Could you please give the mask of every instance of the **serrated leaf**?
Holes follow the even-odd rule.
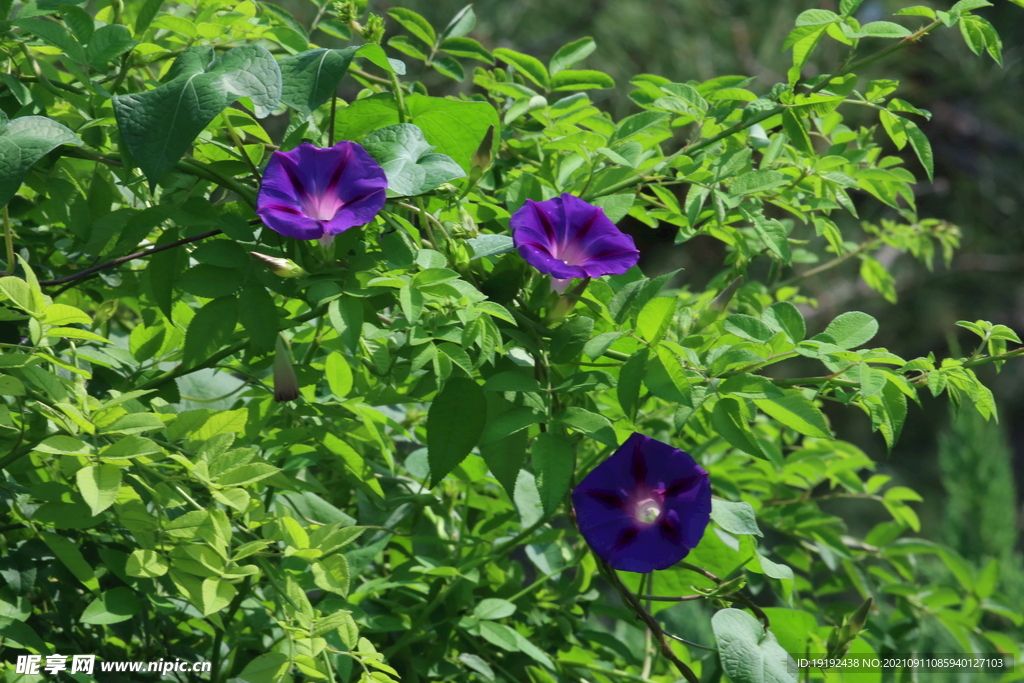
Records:
[[[792,343],[796,344],[804,339],[806,332],[806,325],[803,316],[791,302],[778,302],[766,308],[762,315],[762,320],[774,331],[783,331]]]
[[[716,432],[725,439],[728,443],[744,452],[761,459],[767,459],[761,447],[749,426],[740,403],[736,398],[723,397],[717,403],[712,411],[711,422]]]
[[[825,331],[834,341],[837,346],[844,349],[852,349],[864,344],[874,337],[878,329],[878,323],[873,317],[865,313],[857,311],[850,311],[837,316],[827,327]]]
[[[121,136],[134,161],[143,172],[152,186],[181,158],[198,134],[222,111],[241,97],[248,97],[253,103],[256,115],[261,118],[271,113],[281,96],[281,72],[275,59],[265,48],[253,44],[234,48],[217,57],[212,47],[188,47],[176,60],[169,73],[169,81],[152,90],[113,97],[114,112]]]
[[[121,482],[121,468],[114,465],[95,465],[82,468],[76,472],[76,482],[83,499],[89,507],[93,515],[97,515],[111,506],[116,501]]]
[[[783,396],[754,400],[755,404],[763,411],[783,424],[805,435],[829,439],[833,438],[824,417],[818,408],[798,390],[786,391]]]

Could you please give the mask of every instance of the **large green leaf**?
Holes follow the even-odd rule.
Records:
[[[754,401],[761,410],[798,432],[805,435],[823,438],[833,438],[823,415],[817,407],[798,390],[786,391],[785,396],[758,399]]]
[[[114,112],[122,138],[134,161],[153,185],[183,156],[198,134],[223,110],[241,97],[249,97],[259,118],[269,115],[281,97],[282,89],[281,71],[276,60],[265,48],[253,44],[234,48],[217,57],[213,47],[188,47],[176,60],[168,75],[168,81],[152,90],[113,97]]]
[[[64,144],[79,146],[83,144],[80,138],[66,127],[48,118],[40,116],[29,116],[21,117],[9,122],[6,114],[0,111],[0,206],[6,205],[15,195],[30,167],[38,160],[58,146]]]
[[[563,436],[546,432],[538,435],[533,444],[531,450],[533,469],[536,474],[537,484],[545,514],[550,516],[558,508],[568,490],[574,467],[575,460],[572,446]]]
[[[104,592],[102,596],[91,603],[84,611],[80,619],[81,623],[90,624],[113,624],[123,622],[131,618],[140,611],[140,603],[134,591],[126,587],[118,587]]]
[[[186,333],[183,354],[183,363],[192,366],[200,364],[223,347],[232,336],[238,316],[238,300],[232,296],[223,296],[207,303],[191,320]]]
[[[449,380],[433,401],[428,412],[427,423],[428,460],[430,464],[431,486],[436,485],[469,454],[483,433],[487,418],[487,401],[483,390],[474,380],[464,377],[454,377]]]
[[[387,176],[389,192],[400,196],[410,196],[426,193],[447,181],[466,176],[461,168],[447,155],[432,152],[434,146],[427,143],[420,128],[412,124],[398,124],[375,130],[360,142],[368,153],[380,164]]]
[[[874,337],[878,329],[878,323],[871,315],[858,311],[849,311],[838,316],[827,326],[825,333],[831,336],[838,347],[845,349],[852,349],[864,344]]]
[[[450,156],[467,174],[472,166],[472,157],[484,139],[490,126],[495,126],[494,140],[500,140],[498,114],[491,105],[483,102],[464,101],[413,94],[405,98],[410,123],[417,125],[423,132],[427,142],[437,147],[436,151]],[[391,93],[383,93],[356,101],[338,112],[335,121],[338,139],[357,140],[380,128],[399,123],[398,107]]]
[[[346,73],[358,47],[349,47],[344,49],[333,49],[321,48],[308,51],[282,59],[278,63],[281,73],[282,82],[281,101],[306,116],[329,100],[335,93],[340,82]]]
[[[718,401],[712,412],[712,424],[715,430],[721,436],[731,445],[749,454],[762,459],[766,458],[764,452],[750,428],[743,410],[743,404],[735,398],[723,397]]]
[[[796,673],[788,673],[788,656],[772,633],[764,629],[759,621],[742,610],[730,608],[718,611],[712,618],[712,627],[719,646],[719,656],[723,668],[733,683],[797,683]]]
[[[110,507],[116,501],[121,482],[121,468],[114,465],[93,465],[81,469],[76,472],[76,480],[82,497],[91,510],[92,514],[96,515]]]

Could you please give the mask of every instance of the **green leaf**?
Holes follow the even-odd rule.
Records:
[[[254,280],[247,283],[240,293],[238,301],[238,315],[239,321],[249,336],[250,345],[256,353],[268,353],[274,349],[279,327],[277,309],[271,294],[263,285]]]
[[[765,323],[751,316],[740,314],[728,315],[723,324],[723,328],[727,332],[748,340],[759,342],[767,342],[773,335],[773,330]]]
[[[601,443],[612,446],[617,446],[618,442],[610,421],[605,417],[582,408],[573,406],[565,409],[556,417],[556,422],[573,428],[590,436]]]
[[[227,344],[233,334],[238,316],[238,299],[231,296],[223,296],[209,302],[198,311],[189,324],[185,337],[183,352],[183,364],[192,368],[202,363]]]
[[[764,310],[762,314],[762,319],[774,332],[783,331],[789,339],[794,344],[801,342],[804,338],[806,333],[806,324],[802,315],[794,304],[785,301],[773,304]]]
[[[802,434],[823,438],[831,439],[832,436],[824,417],[820,410],[798,390],[792,390],[784,393],[783,397],[776,397],[754,400],[755,404],[763,411],[780,422]]]
[[[795,24],[796,27],[825,25],[839,21],[840,17],[833,12],[828,10],[818,9],[809,9],[798,15]]]
[[[97,515],[111,506],[116,500],[121,483],[121,468],[114,465],[94,465],[79,469],[76,473],[76,479],[80,493],[93,515]]]
[[[349,47],[342,49],[314,49],[281,59],[278,63],[281,74],[281,102],[293,108],[303,116],[307,116],[333,97],[341,81],[346,74],[358,47]]]
[[[837,316],[826,328],[825,333],[832,337],[836,345],[843,349],[852,349],[860,346],[871,340],[878,331],[878,323],[873,317],[865,313],[857,311],[850,311]]]
[[[433,48],[437,41],[436,33],[430,23],[423,17],[417,13],[408,9],[397,7],[388,10],[388,15],[394,19],[411,33],[422,41],[429,48]]]
[[[646,303],[637,315],[637,330],[643,339],[652,345],[656,344],[664,335],[673,321],[677,303],[677,299],[673,297],[655,297]]]
[[[134,30],[134,35],[142,35],[146,30],[156,16],[164,0],[145,0],[139,9],[135,19]]]
[[[546,432],[538,435],[532,446],[531,452],[533,469],[536,475],[536,481],[545,515],[552,515],[562,502],[569,487],[574,469],[575,459],[572,445],[562,436]]]
[[[564,70],[551,77],[551,90],[556,91],[572,91],[615,88],[615,80],[603,72],[591,70]]]
[[[420,46],[407,37],[399,34],[388,39],[388,46],[406,55],[425,62],[428,61],[428,55],[422,50]]]
[[[596,44],[592,37],[585,37],[569,43],[559,48],[551,59],[549,63],[550,72],[553,76],[581,61],[594,52],[596,48]]]
[[[593,330],[594,319],[580,315],[565,322],[557,328],[552,336],[551,347],[551,361],[556,364],[571,362],[581,353]]]
[[[328,355],[325,364],[325,373],[331,392],[338,398],[345,398],[352,389],[353,381],[353,377],[350,366],[345,358],[339,353],[333,352]]]
[[[470,453],[482,436],[487,419],[487,404],[483,389],[474,380],[463,377],[453,377],[447,381],[443,389],[435,398],[428,411],[427,424],[427,435],[428,459],[430,466],[431,486],[435,486]]]
[[[782,396],[782,390],[767,378],[759,375],[745,374],[738,374],[730,377],[720,384],[718,389],[721,394],[728,394],[740,398],[761,399]]]
[[[459,37],[466,35],[472,30],[476,22],[476,16],[470,3],[464,7],[456,14],[443,31],[441,36],[442,38]]]
[[[347,296],[332,300],[328,308],[328,313],[331,323],[348,350],[354,354],[358,351],[363,321],[363,307],[360,299]]]
[[[468,239],[466,241],[473,250],[471,260],[488,256],[493,256],[507,253],[515,249],[513,237],[506,235],[486,234],[478,237]]]
[[[787,37],[784,42],[783,49],[793,48],[793,66],[787,71],[788,82],[791,87],[795,85],[800,78],[802,68],[811,55],[818,42],[828,29],[828,25],[820,25],[816,26],[803,26],[795,28]]]
[[[435,148],[426,141],[422,130],[414,124],[396,124],[375,131],[361,140],[361,144],[366,150],[381,166],[387,175],[389,191],[401,196],[411,196],[425,193],[446,182],[466,175],[460,167],[447,155],[431,152]]]
[[[456,57],[468,59],[473,59],[494,65],[494,57],[477,41],[473,39],[464,37],[448,37],[440,45],[441,50]]]
[[[863,256],[860,268],[860,275],[867,285],[881,294],[889,303],[896,303],[897,296],[895,279],[881,263],[871,256]]]
[[[279,652],[271,652],[257,657],[249,662],[238,676],[243,681],[247,683],[281,683],[284,679],[291,666],[291,661],[287,655]]]
[[[67,127],[48,118],[40,116],[25,116],[9,121],[6,114],[0,112],[0,206],[7,205],[17,192],[30,167],[55,148],[63,144],[79,146],[83,144],[80,138]]]
[[[65,304],[50,304],[43,309],[43,323],[51,325],[58,325],[62,326],[74,324],[92,325],[92,319],[85,313],[79,309]]]
[[[493,670],[487,662],[479,656],[467,653],[460,653],[458,660],[474,671],[490,683],[494,683],[495,677]]]
[[[769,170],[755,170],[735,177],[730,184],[730,191],[735,194],[750,194],[761,192],[792,183],[794,179],[786,174]]]
[[[758,216],[753,221],[753,226],[757,234],[772,253],[787,264],[791,264],[791,254],[788,242],[788,234],[785,226],[779,221],[775,219],[768,219]]]
[[[18,379],[14,377],[5,375],[0,375],[0,396],[24,396],[26,392],[24,384]]]
[[[413,94],[404,99],[410,115],[410,122],[418,126],[423,132],[427,142],[437,147],[436,151],[450,156],[467,174],[472,167],[472,158],[492,125],[495,130],[494,138],[499,139],[499,122],[496,110],[489,103],[436,98]],[[397,106],[391,93],[384,93],[352,102],[349,106],[339,111],[336,117],[336,131],[339,138],[346,140],[357,140],[377,129],[399,123]]]
[[[91,566],[85,559],[78,547],[68,539],[63,536],[46,532],[40,532],[39,535],[54,554],[81,583],[95,593],[99,593],[99,583]]]
[[[325,446],[342,460],[352,476],[361,482],[377,495],[383,498],[384,493],[373,471],[362,456],[347,443],[333,434],[329,433],[324,436],[322,441]]]
[[[461,82],[465,79],[465,72],[460,62],[453,58],[449,57],[437,57],[432,61],[432,66],[441,74],[456,81]]]
[[[846,35],[851,38],[877,37],[880,38],[901,38],[909,36],[913,33],[910,30],[896,23],[884,21],[877,21],[862,25],[859,31],[845,31]]]
[[[711,517],[713,521],[725,530],[731,533],[741,535],[763,535],[757,525],[755,512],[750,504],[744,501],[736,502],[713,498]]]
[[[814,156],[814,149],[807,131],[802,119],[791,110],[788,109],[782,113],[783,125],[783,129],[794,147],[801,152],[810,156]]]
[[[88,63],[98,70],[102,71],[108,63],[132,49],[139,42],[132,39],[131,31],[125,26],[118,24],[109,24],[96,30],[89,41],[86,51]]]
[[[645,348],[630,356],[621,368],[616,389],[619,402],[623,411],[632,421],[635,417],[638,406],[638,401],[643,379],[645,375],[649,350]]]
[[[189,47],[177,58],[168,75],[169,80],[154,90],[113,97],[114,112],[122,138],[135,162],[153,186],[181,158],[198,134],[222,111],[241,97],[248,97],[252,102],[257,116],[261,118],[271,113],[281,96],[281,73],[276,60],[265,48],[253,44],[234,48],[216,57],[213,47]]]
[[[516,636],[516,632],[508,626],[490,621],[483,621],[479,623],[481,636],[490,643],[510,652],[516,652],[520,650]]]
[[[153,550],[135,549],[128,558],[125,571],[128,575],[143,578],[154,578],[165,575],[168,570],[168,564],[166,559],[160,554]]]
[[[538,86],[546,90],[550,88],[550,80],[547,70],[541,62],[534,57],[505,48],[497,48],[491,53],[497,58],[511,65]]]
[[[473,610],[473,614],[476,618],[484,620],[495,620],[505,618],[517,612],[515,604],[506,600],[498,598],[486,598],[476,605]]]
[[[927,137],[914,122],[905,119],[903,123],[909,141],[916,154],[930,181],[934,181],[934,157],[930,143]]]
[[[790,673],[787,667],[789,655],[779,644],[773,633],[766,631],[756,618],[739,609],[729,608],[716,612],[711,619],[712,626],[718,645],[720,662],[725,672],[734,683],[798,683],[796,673]]]
[[[761,459],[768,459],[749,426],[740,400],[728,397],[722,397],[717,403],[712,412],[711,421],[715,431],[731,445],[748,454]]]
[[[92,602],[83,612],[80,622],[87,624],[113,624],[126,621],[140,612],[141,605],[134,591],[126,587],[118,587],[104,592],[101,597]]]
[[[323,590],[338,594],[344,597],[348,596],[350,577],[349,565],[343,553],[335,553],[313,564],[312,569],[315,585]]]
[[[13,22],[14,26],[28,31],[44,41],[58,48],[73,61],[83,65],[87,62],[84,49],[77,39],[61,25],[55,22],[37,18],[20,18]]]

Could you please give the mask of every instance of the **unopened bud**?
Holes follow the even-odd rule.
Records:
[[[359,12],[355,2],[339,0],[333,3],[333,8],[339,21],[344,24],[348,24],[357,19]]]
[[[273,273],[278,276],[284,278],[303,278],[308,276],[308,272],[304,269],[289,259],[270,256],[253,251],[251,255],[259,261]]]
[[[488,129],[482,141],[478,147],[472,158],[471,164],[473,168],[477,168],[484,172],[490,165],[492,160],[493,144],[495,128],[492,124]]]
[[[299,388],[298,381],[287,345],[283,337],[279,334],[276,342],[273,372],[275,399],[278,403],[296,399],[299,395]]]
[[[444,183],[440,185],[434,190],[439,194],[444,195],[454,196],[459,194],[459,190],[456,186],[451,183]]]
[[[362,29],[361,36],[365,42],[375,44],[380,44],[384,35],[384,20],[380,17],[371,13],[367,19],[366,26]]]
[[[718,313],[725,311],[733,296],[743,280],[743,276],[737,276],[728,286],[728,287],[713,300],[708,307],[708,310]]]

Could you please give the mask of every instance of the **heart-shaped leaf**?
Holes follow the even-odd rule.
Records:
[[[466,176],[459,165],[447,155],[431,152],[435,147],[427,142],[421,129],[414,124],[398,124],[375,130],[360,142],[368,153],[377,160],[387,175],[389,195],[410,196],[425,193],[448,181]]]
[[[82,142],[79,137],[66,127],[48,118],[40,116],[27,116],[8,121],[6,114],[0,111],[0,206],[6,205],[15,195],[30,167],[38,160],[61,144],[80,146]]]

